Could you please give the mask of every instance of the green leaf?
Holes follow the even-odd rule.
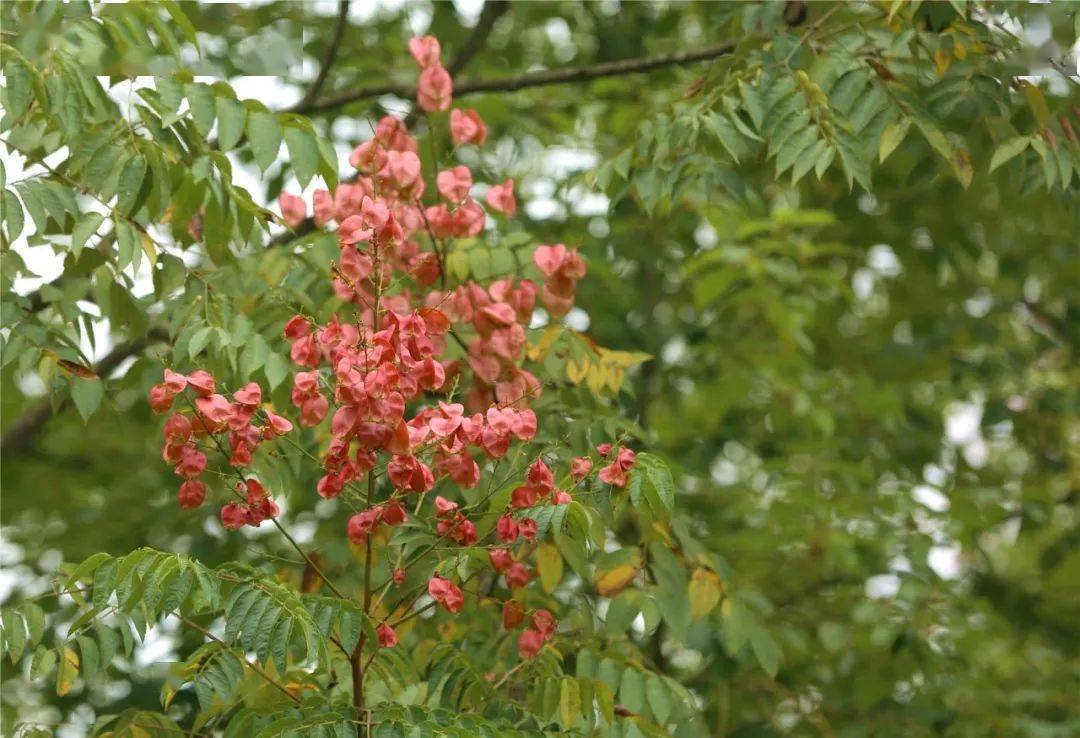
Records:
[[[829,94],[831,103],[843,116],[847,116],[861,95],[869,80],[869,76],[863,68],[847,72],[837,79]]]
[[[289,365],[281,354],[272,351],[267,357],[263,368],[270,390],[275,390],[289,374]]]
[[[555,532],[554,541],[562,556],[578,576],[586,581],[589,577],[587,554],[583,540],[573,536]],[[568,522],[571,516],[567,514]]]
[[[739,87],[744,103],[744,108],[749,115],[756,129],[760,132],[765,115],[764,103],[757,85],[748,84],[740,82]]]
[[[235,590],[225,608],[225,624],[224,639],[228,642],[233,642],[238,634],[245,620],[247,613],[260,598],[258,590],[244,584]]]
[[[88,239],[95,234],[103,222],[105,217],[102,213],[87,212],[80,215],[73,229],[71,247],[73,254],[77,260]]]
[[[254,158],[261,171],[265,172],[277,159],[282,139],[282,130],[277,118],[273,113],[262,111],[253,110],[248,112],[247,123],[247,131]]]
[[[20,614],[10,609],[5,609],[0,616],[0,622],[3,626],[4,647],[8,652],[12,664],[16,664],[20,660],[27,641],[27,633],[24,621]]]
[[[835,157],[836,149],[832,146],[826,146],[820,152],[814,164],[814,169],[815,173],[819,181]]]
[[[625,633],[640,612],[640,608],[637,603],[641,594],[635,590],[628,590],[621,593],[610,601],[605,615],[604,629],[607,634],[615,636]]]
[[[185,91],[190,107],[192,120],[198,133],[205,138],[210,135],[216,114],[214,96],[210,87],[201,83],[191,83],[185,86]]]
[[[57,662],[57,651],[51,648],[47,649],[43,648],[39,648],[35,653],[31,666],[31,678],[38,679],[47,676],[55,666]]]
[[[320,163],[320,156],[317,141],[314,135],[307,131],[294,126],[287,126],[284,131],[284,136],[294,174],[302,187],[307,187],[318,168]]]
[[[949,143],[947,138],[937,125],[928,119],[923,117],[914,118],[916,125],[927,141],[936,152],[947,160],[951,161],[952,155],[952,147]]]
[[[146,162],[141,156],[137,155],[128,160],[121,172],[118,182],[116,207],[122,212],[128,214],[132,212],[137,201],[147,168]]]
[[[642,713],[646,707],[645,686],[645,681],[642,673],[633,667],[629,667],[623,671],[619,686],[619,703],[629,710],[635,713]]]
[[[445,260],[447,274],[456,281],[463,281],[468,278],[470,269],[469,262],[469,251],[458,249],[448,254]]]
[[[222,151],[228,151],[235,147],[243,135],[246,116],[246,107],[237,100],[223,96],[218,96],[215,98],[218,123],[218,144]]]
[[[744,152],[744,147],[735,128],[726,116],[714,112],[707,116],[706,122],[712,132],[723,147],[731,156],[737,164],[740,158],[740,153]]]
[[[78,565],[67,578],[63,586],[65,590],[74,593],[76,584],[84,577],[94,572],[106,561],[112,558],[109,554],[103,552],[99,552],[92,555]]]
[[[778,177],[797,162],[802,160],[808,152],[812,151],[815,145],[819,141],[817,127],[810,126],[789,138],[779,148],[776,158],[776,176]]]
[[[242,351],[239,358],[241,375],[249,376],[264,366],[270,354],[269,345],[262,335],[256,334],[244,343]]]
[[[169,126],[180,117],[178,112],[184,97],[183,85],[168,76],[155,79],[155,87],[161,105],[157,106],[162,114],[161,119],[162,125]]]
[[[1028,147],[1031,142],[1031,137],[1027,136],[1016,136],[1004,142],[998,146],[990,160],[989,171],[992,172],[1024,151]]]
[[[825,139],[818,139],[813,145],[802,154],[796,162],[792,169],[791,181],[793,184],[799,181],[813,169],[819,158],[824,152],[829,150],[829,142]]]
[[[870,163],[862,154],[858,141],[845,132],[838,132],[836,136],[836,149],[840,156],[842,166],[846,174],[849,190],[855,181],[866,190],[870,191]]]
[[[119,644],[119,639],[115,632],[108,626],[98,623],[95,627],[95,631],[98,641],[101,659],[101,664],[107,669],[118,652]]]
[[[44,635],[46,623],[44,611],[36,604],[32,602],[26,602],[21,606],[27,625],[29,642],[32,646],[36,646],[40,642]]]
[[[79,646],[79,651],[81,655],[81,669],[84,679],[88,682],[92,681],[98,670],[100,665],[100,652],[96,642],[88,636],[80,635],[76,640]]]
[[[193,335],[188,345],[188,352],[189,358],[193,359],[201,352],[205,349],[214,334],[215,329],[210,326],[204,326]]]
[[[16,120],[22,117],[29,107],[32,97],[31,80],[32,70],[20,57],[5,51],[7,62],[4,66],[4,72],[6,80],[5,88],[5,100],[8,113]]]
[[[360,609],[350,603],[342,602],[339,606],[339,611],[337,624],[341,642],[345,645],[347,650],[352,650],[358,642],[361,634],[366,626],[370,627],[366,617]]]
[[[101,379],[87,379],[72,377],[70,392],[73,401],[85,424],[100,405],[104,395],[103,383]]]
[[[13,192],[9,190],[4,190],[0,201],[3,211],[1,218],[6,227],[7,238],[11,241],[15,240],[22,233],[24,226],[24,215],[22,205]]]
[[[110,199],[115,192],[118,183],[119,175],[129,155],[122,147],[114,143],[107,143],[96,150],[90,159],[85,169],[83,179],[89,187],[105,200]]]
[[[317,170],[331,190],[336,189],[338,182],[338,158],[337,153],[330,141],[320,136],[315,139],[319,151],[320,159]]]
[[[92,603],[94,609],[100,611],[105,608],[115,585],[115,577],[118,566],[116,560],[109,560],[102,564],[94,573],[93,580]]]
[[[752,628],[749,634],[751,647],[759,663],[765,672],[771,676],[775,676],[778,670],[781,654],[779,646],[770,633],[762,627],[758,626]]]
[[[577,651],[575,673],[578,677],[594,678],[597,670],[597,663],[595,653],[587,648],[584,648]]]
[[[117,269],[122,270],[133,263],[137,269],[140,251],[138,234],[130,222],[117,216],[114,220],[117,245]]]
[[[642,461],[650,487],[650,491],[654,493],[654,500],[658,500],[668,514],[673,511],[675,499],[675,488],[671,473],[666,463],[658,457],[645,453]]]
[[[902,118],[902,119],[888,126],[883,132],[879,144],[879,161],[884,162],[892,152],[896,149],[906,136],[911,124],[911,118]]]
[[[185,38],[199,51],[199,45],[198,38],[195,27],[183,12],[179,3],[174,0],[169,0],[163,4],[173,21],[180,29],[184,34]]]
[[[51,115],[61,132],[65,140],[72,140],[80,135],[83,119],[84,110],[77,80],[71,79],[67,71],[61,68],[57,73],[52,74],[45,78]]]
[[[660,677],[655,674],[649,674],[646,683],[646,694],[649,707],[657,723],[661,725],[666,724],[674,706],[672,695]]]
[[[746,642],[749,637],[751,629],[756,626],[751,615],[744,604],[740,601],[730,597],[724,600],[721,610],[723,615],[723,639],[725,648],[730,656],[735,656]]]

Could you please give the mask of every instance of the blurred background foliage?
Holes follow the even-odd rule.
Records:
[[[1080,156],[1074,131],[1080,125],[1074,4],[930,2],[643,3],[589,2],[352,4],[336,61],[317,100],[304,97],[335,32],[337,5],[300,2],[172,4],[185,18],[116,54],[67,28],[78,4],[7,3],[3,25],[27,31],[5,39],[33,67],[59,32],[90,74],[166,76],[181,69],[227,81],[259,110],[303,112],[314,137],[346,153],[384,112],[407,114],[413,77],[404,44],[413,33],[434,32],[449,59],[478,42],[454,78],[460,84],[731,44],[712,59],[597,79],[467,96],[489,125],[491,144],[469,164],[488,181],[514,176],[531,242],[578,245],[590,262],[571,323],[601,346],[654,357],[629,371],[620,395],[640,444],[671,461],[689,533],[725,564],[728,596],[682,645],[657,638],[657,659],[700,700],[710,734],[722,736],[825,735],[1070,736],[1080,732],[1080,361]],[[258,555],[255,543],[175,511],[173,478],[157,459],[158,423],[143,400],[163,357],[186,361],[195,332],[243,316],[248,325],[200,338],[222,370],[252,361],[273,385],[274,370],[250,343],[280,346],[280,321],[298,305],[318,308],[331,298],[311,287],[328,268],[324,243],[284,250],[279,226],[240,228],[208,259],[174,226],[151,288],[129,266],[101,237],[104,267],[48,235],[70,233],[73,220],[48,224],[20,243],[6,220],[4,270],[2,592],[8,602],[45,591],[58,563],[145,545],[189,552],[209,564]],[[228,178],[260,204],[297,185],[289,168],[274,162],[260,181],[253,147],[237,142],[227,164],[205,152],[226,203],[243,200]],[[154,706],[157,689],[134,670],[93,697],[50,698],[61,716],[103,713],[118,701]],[[57,357],[86,364],[134,340],[97,403],[69,396],[79,380],[57,369]],[[39,698],[9,681],[2,703],[4,731]],[[197,301],[205,317],[186,334],[145,338],[160,317],[174,325]],[[65,266],[52,292],[32,276],[43,249]],[[768,629],[780,654],[757,656],[747,622]],[[291,503],[309,500],[313,470],[297,471]],[[122,294],[87,305],[87,290],[115,279]],[[33,412],[43,417],[28,434],[7,435]],[[569,404],[588,407],[590,389],[578,385]],[[312,536],[340,535],[311,518]],[[176,149],[197,158],[201,151],[183,140]],[[172,34],[177,53],[155,51]],[[255,224],[272,220],[253,205]]]

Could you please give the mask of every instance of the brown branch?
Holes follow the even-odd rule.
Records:
[[[684,65],[713,59],[730,54],[735,47],[735,43],[725,43],[692,51],[663,54],[596,64],[588,66],[533,72],[516,77],[465,82],[455,86],[454,93],[455,97],[484,92],[509,92],[539,86],[590,81],[601,78],[643,73],[670,66]],[[322,112],[360,100],[391,94],[408,99],[415,97],[416,89],[414,85],[387,84],[361,87],[351,92],[328,98],[292,112],[311,113]]]
[[[315,101],[328,76],[331,69],[335,62],[348,20],[349,0],[339,0],[338,15],[333,35],[325,57],[320,69],[310,88],[300,102],[296,104],[296,108],[302,108]]]
[[[23,448],[33,440],[54,413],[53,405],[49,399],[43,399],[14,421],[0,438],[0,452],[6,454]],[[94,372],[104,380],[127,358],[138,354],[152,343],[169,341],[168,332],[163,328],[153,328],[145,336],[127,341],[117,345],[93,367]],[[56,407],[57,412],[63,405],[62,403]],[[86,381],[102,381],[100,380],[82,380]]]
[[[495,23],[509,8],[509,0],[486,0],[479,18],[478,22],[465,42],[457,52],[447,69],[452,77],[456,76],[484,46],[492,30]]]
[[[353,692],[353,705],[358,717],[365,713],[364,696],[364,680],[366,671],[362,664],[362,655],[367,635],[362,633],[350,658]],[[364,591],[363,596],[363,610],[366,617],[370,616],[371,611],[372,541],[371,536],[366,536]],[[380,305],[382,297],[383,284],[381,278],[376,284],[372,324],[373,334],[378,333],[380,326]],[[368,483],[365,504],[369,509],[373,505],[376,489],[374,470],[368,472]],[[382,274],[380,252],[376,247],[373,274]],[[358,723],[357,728],[357,738],[363,738],[363,731]]]

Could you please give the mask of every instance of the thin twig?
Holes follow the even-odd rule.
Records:
[[[362,634],[350,658],[350,662],[353,682],[353,705],[359,715],[364,712],[364,679],[366,671],[362,663],[362,654],[366,640],[366,634]],[[377,242],[373,242],[375,258],[372,273],[371,278],[375,285],[375,294],[372,321],[372,336],[380,331],[381,301],[383,288],[382,269],[382,252]],[[371,610],[372,542],[371,536],[367,534],[365,542],[365,569],[363,599],[363,610],[366,617],[370,617]],[[368,474],[368,483],[365,504],[368,509],[373,505],[376,491],[376,481],[373,469]],[[358,738],[362,736],[361,726],[357,725]]]
[[[238,656],[250,669],[279,690],[296,704],[300,704],[300,699],[263,670],[258,664],[250,661],[243,655]],[[189,619],[179,612],[173,610],[171,614],[206,637],[220,644],[235,654],[235,650],[224,641],[197,623]]]
[[[1068,81],[1075,85],[1080,85],[1080,74],[1071,71],[1065,66],[1063,62],[1050,55],[1047,59],[1050,65]]]
[[[306,106],[315,101],[328,76],[330,71],[336,60],[345,29],[348,23],[349,0],[340,0],[338,10],[337,22],[334,29],[334,33],[320,69],[314,81],[302,100],[296,104],[298,108]]]
[[[476,25],[468,38],[447,67],[447,71],[453,77],[460,73],[483,47],[497,19],[509,9],[509,0],[486,0]]]

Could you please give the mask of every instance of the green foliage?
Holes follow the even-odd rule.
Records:
[[[669,210],[675,191],[724,189],[737,198],[747,197],[746,184],[732,170],[771,161],[770,179],[788,178],[792,186],[812,173],[820,180],[831,170],[838,169],[848,184],[872,192],[872,169],[907,141],[915,162],[908,164],[913,179],[928,179],[942,166],[967,189],[985,151],[990,173],[1029,149],[1005,174],[1022,191],[1069,189],[1080,160],[1080,149],[1066,98],[1046,95],[1044,87],[1027,81],[1008,83],[1020,41],[998,25],[1000,20],[955,10],[946,30],[929,27],[921,3],[903,3],[886,9],[885,4],[852,3],[832,6],[820,19],[829,42],[816,47],[809,34],[784,29],[777,19],[763,17],[754,6],[729,11],[726,26],[735,38],[763,24],[777,33],[764,47],[751,35],[664,114],[640,122],[636,144],[599,167],[595,175],[600,186],[622,195],[631,191],[646,211]],[[922,141],[910,141],[913,130]]]
[[[1,137],[6,152],[53,168],[0,176],[4,434],[35,413],[53,417],[26,442],[3,451],[4,531],[18,585],[1,611],[5,734],[42,735],[91,708],[97,734],[350,735],[367,719],[373,735],[878,735],[1072,735],[1077,729],[1077,376],[1077,87],[1041,66],[1076,43],[1076,15],[1067,3],[806,3],[804,21],[784,15],[800,3],[623,4],[615,18],[598,4],[513,3],[460,78],[466,82],[736,43],[717,59],[630,76],[461,97],[488,122],[491,143],[481,156],[466,146],[439,162],[518,180],[523,231],[498,227],[446,255],[449,282],[513,273],[537,278],[528,254],[540,242],[580,246],[590,268],[577,302],[589,319],[530,330],[530,371],[553,380],[537,403],[544,446],[559,464],[612,437],[645,448],[624,492],[586,484],[574,504],[538,510],[540,580],[529,607],[574,603],[562,637],[517,672],[513,639],[488,627],[498,603],[483,598],[446,629],[420,616],[401,629],[401,647],[373,650],[365,687],[371,712],[354,713],[346,649],[376,637],[359,607],[311,584],[311,568],[275,536],[231,537],[175,512],[173,475],[159,469],[159,426],[143,402],[162,365],[210,368],[227,387],[252,378],[286,407],[289,385],[280,327],[291,314],[323,315],[340,305],[325,285],[337,244],[323,234],[277,230],[266,207],[289,180],[335,183],[338,156],[400,99],[381,95],[300,115],[240,96],[224,79],[267,74],[303,88],[294,72],[325,58],[335,23],[302,3],[5,3]],[[257,460],[254,471],[283,492],[287,513],[349,594],[362,587],[364,557],[341,540],[342,502],[313,504],[319,431],[306,431],[277,457]],[[372,84],[411,85],[416,74],[404,48],[414,15],[383,8],[347,28],[322,100]],[[409,525],[396,530],[387,550],[413,563],[403,591],[419,588],[437,564],[434,530]],[[432,26],[449,60],[472,33],[449,3],[432,4]],[[23,244],[52,251],[63,274],[27,294]],[[153,630],[179,654],[173,667],[139,667],[136,654]],[[481,587],[486,553],[477,548],[443,564]],[[510,481],[469,498],[488,525],[514,485]],[[130,366],[97,362],[105,318],[111,351],[134,342]],[[956,441],[948,432],[958,407],[977,410],[974,432]],[[570,149],[596,156],[597,167],[554,165]],[[446,141],[445,120],[435,116],[419,125]],[[374,580],[388,579],[395,560],[373,561]],[[76,564],[54,583],[56,551]],[[154,79],[128,96],[126,79],[138,73]],[[931,564],[956,552],[951,574]],[[1048,28],[1039,50],[1025,32]],[[598,191],[611,198],[607,209],[589,206]]]
[[[14,298],[5,302],[4,324],[19,328],[14,336],[5,337],[5,356],[18,360],[22,369],[37,365],[46,384],[64,385],[53,377],[56,358],[87,365],[78,340],[94,343],[92,321],[104,317],[136,336],[168,329],[176,333],[185,327],[185,316],[173,315],[155,325],[147,319],[151,306],[184,285],[182,252],[200,251],[213,275],[235,281],[236,255],[262,245],[274,216],[235,180],[228,152],[254,158],[264,169],[277,158],[283,132],[296,174],[305,184],[316,171],[331,187],[337,183],[337,155],[305,118],[271,112],[258,100],[239,100],[227,82],[201,83],[179,66],[180,48],[173,34],[184,14],[174,3],[106,6],[99,23],[72,7],[43,2],[35,7],[57,42],[41,49],[33,33],[3,46],[5,115],[0,126],[4,146],[46,169],[6,188],[3,195],[5,244],[11,244],[31,222],[35,228],[25,243],[53,248],[66,267],[62,279],[37,293],[35,301],[11,294],[14,279],[30,274],[19,256],[5,246],[1,287]],[[127,103],[119,104],[109,95],[125,89],[123,77],[96,78],[111,58],[126,59],[167,58],[172,64],[154,77],[153,86],[130,87]],[[71,397],[85,420],[99,408],[103,393],[99,382],[71,382]],[[77,330],[63,346],[40,311],[48,307]],[[155,290],[149,297],[135,287],[139,273],[153,275]],[[57,168],[44,164],[65,148],[70,153]],[[281,382],[281,368],[268,367],[269,377]],[[9,9],[16,15],[31,11],[29,3]],[[209,342],[210,333],[204,332],[196,348]],[[232,337],[241,346],[244,336]]]

